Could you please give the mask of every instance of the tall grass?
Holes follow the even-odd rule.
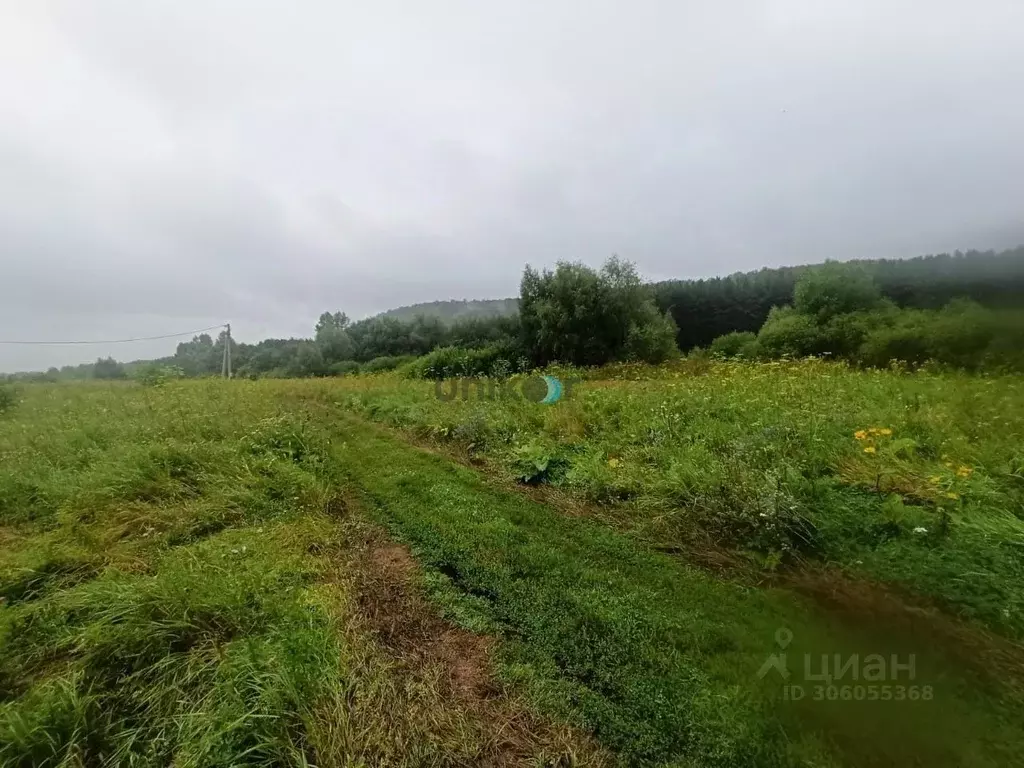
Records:
[[[400,670],[361,621],[349,565],[362,546],[358,519],[339,515],[333,501],[339,492],[328,456],[333,435],[288,396],[288,382],[168,382],[159,388],[120,383],[27,386],[0,425],[0,760],[3,766],[235,766],[466,765],[478,760],[492,740],[485,717],[444,699],[434,670]]]
[[[556,485],[619,516],[620,521],[664,546],[682,546],[696,538],[745,552],[767,569],[810,559],[838,563],[857,572],[900,585],[1015,638],[1024,638],[1024,593],[1017,586],[1024,577],[1020,549],[1024,531],[1024,388],[1021,377],[928,372],[862,371],[816,360],[765,364],[695,360],[660,367],[620,366],[585,374],[568,399],[547,407],[520,397],[481,399],[470,386],[468,399],[437,399],[432,383],[399,380],[331,382],[330,399],[362,415],[465,450],[511,478]]]

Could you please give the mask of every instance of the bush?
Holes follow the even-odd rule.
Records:
[[[463,349],[455,347],[442,347],[418,359],[408,367],[407,372],[412,378],[439,379],[465,377],[503,377],[529,369],[528,364],[517,345],[510,343],[492,345],[477,349]]]
[[[641,318],[631,325],[626,341],[624,358],[629,361],[644,362],[652,364],[660,364],[679,355],[676,344],[677,326],[668,313],[660,314],[652,306],[649,311],[643,312]]]
[[[881,368],[888,367],[892,361],[900,361],[916,366],[929,359],[928,343],[921,329],[907,325],[879,329],[870,335],[863,344],[858,354],[858,362],[862,365]]]
[[[727,358],[746,356],[740,353],[753,348],[749,345],[757,345],[757,335],[751,332],[732,332],[716,338],[710,345],[710,352],[714,355]]]
[[[331,376],[340,376],[356,374],[360,372],[360,364],[353,360],[342,360],[331,365],[328,370]]]
[[[180,367],[171,365],[160,365],[152,364],[141,367],[133,373],[133,378],[141,384],[145,386],[161,386],[170,381],[184,377],[184,372]]]
[[[18,401],[18,397],[16,389],[11,385],[0,383],[0,415],[12,409]]]
[[[823,353],[828,351],[826,340],[820,328],[813,317],[798,312],[792,307],[772,308],[766,323],[757,336],[757,343],[768,357],[801,357]]]
[[[416,359],[415,355],[401,355],[397,356],[379,356],[363,364],[360,370],[365,373],[373,373],[389,371],[393,370]]]
[[[1013,313],[999,313],[968,301],[952,302],[941,310],[898,310],[874,319],[874,323],[853,358],[862,365],[884,367],[895,359],[915,366],[931,361],[955,368],[971,370],[983,367],[1001,367],[1016,371],[1024,362],[1021,353],[1024,334],[1019,318]]]
[[[302,377],[321,376],[328,372],[321,350],[313,341],[302,341],[296,346],[294,358],[288,364],[286,368],[289,377]]]
[[[996,313],[970,301],[957,299],[936,313],[927,313],[931,316],[927,328],[928,347],[932,358],[939,362],[959,368],[973,369],[978,367],[997,332]]]

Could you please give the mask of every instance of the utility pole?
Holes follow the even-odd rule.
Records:
[[[231,334],[230,323],[225,325],[224,346],[222,365],[222,377],[230,379],[232,374],[231,369]]]

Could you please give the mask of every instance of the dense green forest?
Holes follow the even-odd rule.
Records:
[[[925,256],[903,260],[867,260],[852,262],[865,270],[876,282],[883,296],[902,308],[937,309],[957,298],[968,298],[990,307],[1024,306],[1024,246],[1000,252],[974,251]],[[704,280],[685,280],[654,283],[653,288],[659,308],[670,312],[678,327],[677,344],[682,351],[706,346],[719,336],[734,331],[757,332],[767,319],[771,308],[791,303],[795,286],[802,274],[820,264],[763,270]]]
[[[791,303],[773,307],[758,332],[732,331],[713,340],[709,352],[714,355],[755,360],[819,356],[841,359],[862,367],[886,367],[895,361],[910,367],[932,364],[967,370],[1024,370],[1024,307],[985,306],[970,298],[955,298],[939,308],[902,307],[884,295],[872,272],[858,264],[827,263],[813,270],[805,270],[795,284]]]
[[[1024,246],[1001,252],[960,252],[900,260],[871,260],[767,269],[720,278],[643,284],[632,265],[614,258],[600,270],[563,262],[553,271],[524,270],[520,299],[437,302],[406,307],[354,322],[340,311],[322,313],[310,338],[268,339],[252,344],[231,341],[234,372],[240,376],[319,376],[391,369],[422,357],[416,368],[424,375],[470,375],[564,362],[584,366],[624,360],[660,361],[678,352],[710,347],[715,354],[756,358],[829,354],[863,365],[882,365],[895,358],[916,364],[929,359],[959,367],[1022,366],[1021,354],[1024,299]],[[178,345],[172,357],[123,364],[107,357],[94,363],[8,377],[45,379],[106,378],[153,375],[154,369],[188,377],[220,374],[225,334],[215,338],[204,333]],[[845,296],[860,291],[842,311],[819,313],[800,300],[800,284]]]

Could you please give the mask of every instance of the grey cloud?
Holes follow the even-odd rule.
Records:
[[[522,265],[577,259],[597,264],[613,252],[632,259],[652,278],[701,276],[832,257],[906,256],[961,247],[1004,247],[1024,240],[1019,201],[1024,198],[1024,111],[1017,97],[1024,71],[1017,33],[1024,23],[1024,6],[1015,0],[983,0],[968,7],[952,0],[829,0],[746,0],[738,3],[584,0],[493,4],[464,1],[306,2],[57,0],[4,6],[0,16],[0,337],[85,338],[156,334],[230,320],[241,339],[307,333],[320,310],[339,308],[357,317],[415,301],[515,295]],[[173,341],[110,349],[0,348],[0,370],[82,361],[99,353],[127,358],[168,353]]]

